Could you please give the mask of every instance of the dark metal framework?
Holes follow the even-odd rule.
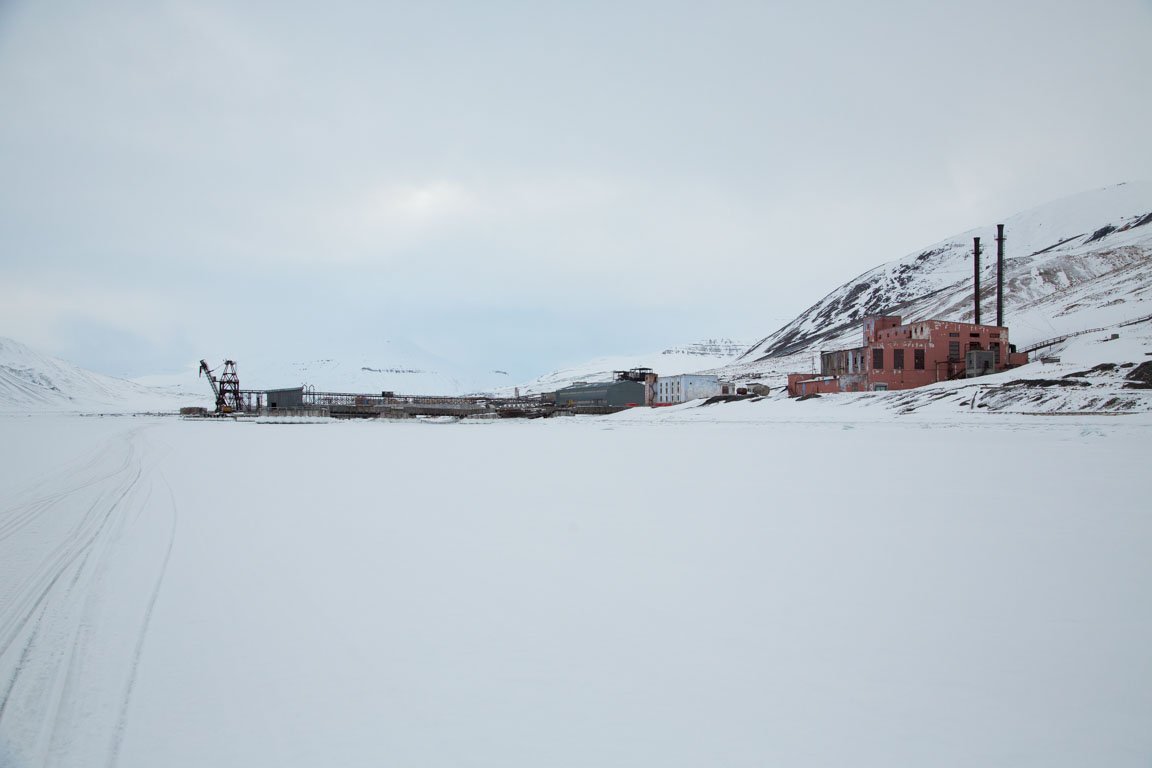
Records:
[[[997,326],[1003,327],[1003,290],[1004,244],[1005,240],[1004,233],[1004,224],[997,224],[997,243],[997,318],[996,322]]]
[[[981,250],[979,237],[974,237],[974,318],[973,323],[977,325],[981,325],[980,272],[980,260]]]
[[[212,389],[215,399],[215,409],[217,413],[242,412],[249,409],[245,407],[245,399],[250,405],[252,392],[241,392],[235,361],[229,360],[224,361],[224,371],[218,380],[213,374],[213,369],[209,369],[206,361],[202,359],[200,363],[199,374],[206,377]]]
[[[638,367],[628,370],[614,371],[614,376],[616,381],[631,381],[640,383],[644,383],[649,375],[655,374],[653,369],[645,367]]]
[[[223,374],[220,378],[220,398],[226,408],[230,408],[234,412],[239,412],[244,410],[240,392],[240,385],[235,361],[226,360]]]

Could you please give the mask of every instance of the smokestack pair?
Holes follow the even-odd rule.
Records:
[[[997,314],[996,325],[1003,328],[1003,270],[1004,244],[1005,240],[1003,231],[1005,226],[998,223],[997,228]],[[974,324],[980,325],[981,321],[980,281],[980,256],[982,252],[979,237],[974,237]]]

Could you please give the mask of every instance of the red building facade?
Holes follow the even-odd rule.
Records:
[[[821,353],[821,370],[819,374],[789,374],[788,391],[791,396],[819,393],[908,389],[964,376],[967,354],[971,349],[990,352],[983,372],[993,372],[1025,363],[1028,356],[1015,353],[1010,345],[1007,327],[934,320],[918,321],[903,325],[901,316],[877,315],[865,319],[863,325],[863,345],[857,348]]]

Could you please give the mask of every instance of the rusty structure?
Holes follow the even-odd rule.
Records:
[[[838,392],[877,391],[907,389],[963,377],[968,378],[1000,371],[1028,363],[1027,349],[1020,353],[1009,341],[1009,329],[1003,325],[1003,261],[1004,225],[997,226],[996,325],[981,324],[981,238],[973,237],[973,323],[930,319],[907,322],[899,315],[876,314],[865,318],[862,324],[862,346],[821,353],[820,373],[794,373],[788,375],[788,392],[792,396]]]
[[[899,315],[876,315],[865,318],[862,327],[862,346],[822,353],[820,373],[796,373],[788,375],[788,391],[791,396],[842,392],[902,390],[973,375],[996,372],[1028,362],[1027,356],[1016,352],[1015,347],[1009,343],[1009,328],[939,320],[922,320],[905,323]]]
[[[219,384],[218,409],[221,402],[233,411],[243,411],[243,406],[240,393],[240,384],[235,361],[225,360],[224,371],[220,377]]]
[[[200,362],[200,368],[198,374],[203,376],[208,380],[214,396],[216,413],[230,413],[234,410],[232,404],[228,402],[220,382],[214,375],[214,369],[210,369],[206,361],[203,358]],[[234,361],[225,361],[226,370],[230,365],[233,376],[235,374],[235,366]],[[238,386],[238,375],[236,379]]]
[[[218,379],[214,374],[215,369],[210,369],[202,358],[198,375],[206,377],[211,387],[215,402],[215,414],[225,414],[255,412],[261,408],[262,391],[241,389],[235,361],[225,359],[223,372]]]

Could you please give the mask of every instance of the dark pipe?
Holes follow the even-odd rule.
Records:
[[[974,323],[979,325],[981,320],[980,305],[980,258],[981,250],[979,237],[974,237]]]
[[[997,231],[997,326],[1003,327],[1004,323],[1003,318],[1003,270],[1004,248],[1004,224],[997,224]]]

